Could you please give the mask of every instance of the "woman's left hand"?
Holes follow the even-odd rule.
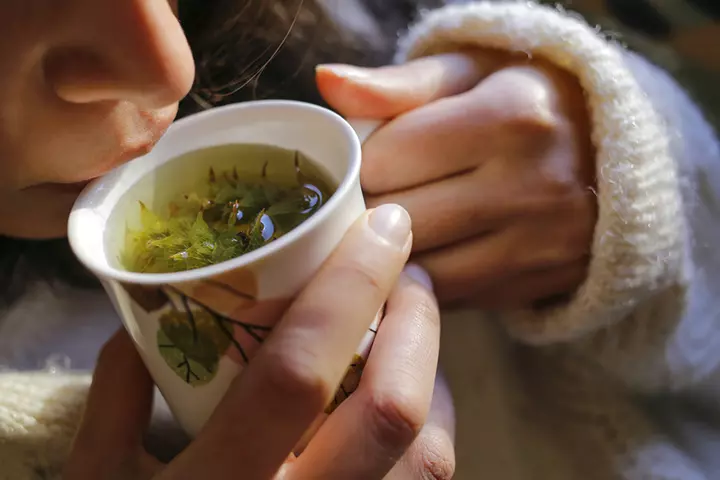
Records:
[[[368,70],[342,65],[318,67],[317,85],[328,104],[346,117],[389,120],[363,144],[362,184],[370,204],[398,203],[411,213],[414,233],[413,260],[426,268],[432,276],[439,299],[445,302],[471,302],[484,308],[527,307],[571,294],[585,279],[597,213],[594,191],[594,153],[583,91],[574,77],[542,60],[530,60],[499,53],[474,51],[423,58],[401,65]]]

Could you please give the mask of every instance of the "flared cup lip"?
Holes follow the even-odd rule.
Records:
[[[337,123],[338,129],[348,146],[349,156],[348,167],[337,189],[324,205],[313,215],[288,233],[261,248],[225,262],[187,271],[167,273],[137,273],[114,267],[106,256],[105,241],[105,226],[112,215],[98,213],[99,208],[114,210],[124,195],[144,177],[179,156],[154,156],[150,153],[118,167],[87,185],[75,202],[68,221],[68,239],[74,253],[83,265],[97,276],[130,284],[159,285],[189,282],[208,278],[253,264],[271,256],[293,244],[321,225],[336,209],[340,208],[352,191],[354,182],[359,179],[361,159],[361,143],[351,125],[338,114],[328,109],[304,102],[284,100],[261,100],[218,107],[191,115],[174,122],[157,145],[186,130],[191,135],[194,127],[217,116],[231,113],[240,115],[249,110],[263,109],[285,111],[289,108],[303,110],[307,113],[323,116]],[[135,162],[151,162],[145,170],[126,180],[119,179]],[[107,191],[116,192],[108,201]]]

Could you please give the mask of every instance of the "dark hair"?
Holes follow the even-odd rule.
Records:
[[[374,67],[389,62],[398,33],[406,27],[420,9],[438,6],[443,0],[358,0],[373,18],[377,19],[382,38],[367,39],[344,30],[331,20],[315,0],[180,0],[180,19],[192,49],[197,71],[195,84],[190,94],[181,102],[178,116],[184,116],[213,106],[269,97],[301,100],[323,104],[314,86],[314,66],[320,63],[341,62]],[[75,259],[70,250],[67,238],[31,241],[0,236],[0,313],[22,294],[25,287],[33,281],[61,281],[82,287],[97,287],[97,282]]]

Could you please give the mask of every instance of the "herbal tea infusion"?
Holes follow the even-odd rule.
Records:
[[[290,231],[314,214],[330,197],[333,192],[326,175],[300,152],[267,146],[253,146],[261,149],[262,159],[246,158],[248,145],[225,145],[187,154],[197,155],[210,166],[215,155],[237,155],[237,167],[220,171],[209,167],[206,176],[193,191],[182,192],[168,204],[166,212],[157,212],[140,202],[140,228],[127,230],[121,261],[126,270],[143,273],[165,273],[195,269],[229,260],[259,248]],[[238,166],[247,167],[249,163],[258,167],[254,174],[238,173]]]

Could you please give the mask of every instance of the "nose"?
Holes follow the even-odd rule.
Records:
[[[69,21],[64,22],[57,46],[48,50],[44,64],[45,75],[49,85],[61,99],[73,103],[88,103],[112,101],[129,101],[144,109],[161,108],[175,103],[185,96],[192,86],[194,75],[194,64],[191,52],[172,5],[166,0],[82,0],[72,2],[76,7],[75,13],[67,17]]]

